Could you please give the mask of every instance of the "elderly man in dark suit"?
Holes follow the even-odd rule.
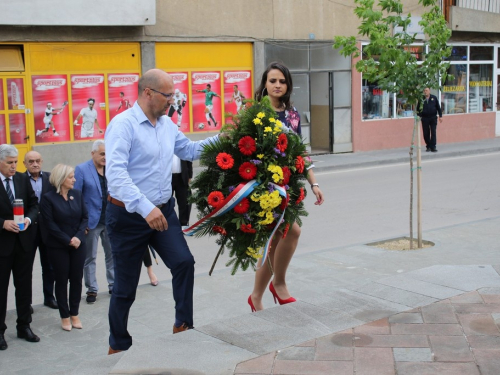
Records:
[[[33,333],[30,327],[31,319],[30,305],[32,294],[32,251],[36,233],[31,224],[37,220],[38,212],[38,200],[26,174],[17,172],[18,152],[14,146],[4,144],[0,146],[0,251],[0,350],[5,350],[8,346],[4,336],[7,327],[5,322],[7,307],[7,295],[11,271],[16,289],[17,329],[17,336],[31,342],[36,342],[40,341],[39,337]],[[13,204],[15,199],[22,199],[24,206],[24,228],[21,230],[19,225],[14,221]]]
[[[53,270],[50,264],[47,252],[47,248],[42,239],[41,230],[41,226],[37,223],[33,223],[36,224],[36,237],[33,250],[33,263],[35,258],[37,247],[39,250],[39,254],[42,271],[42,276],[44,300],[44,305],[53,309],[57,309],[58,307],[54,295],[54,284],[55,280]],[[37,197],[39,203],[40,203],[42,196],[53,188],[49,181],[50,172],[42,171],[43,160],[41,154],[36,151],[30,151],[25,154],[23,163],[26,168],[26,174],[29,176],[30,182]]]

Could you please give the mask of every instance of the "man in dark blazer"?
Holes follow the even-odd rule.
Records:
[[[0,253],[0,350],[5,350],[8,346],[5,340],[4,334],[7,327],[5,322],[7,307],[7,295],[11,271],[16,289],[17,329],[17,336],[31,342],[37,342],[41,340],[34,334],[30,328],[31,318],[30,306],[32,295],[32,251],[36,233],[31,224],[36,222],[38,214],[38,200],[26,174],[17,172],[18,152],[14,146],[3,144],[0,148]],[[24,204],[24,227],[22,231],[18,224],[14,221],[13,206],[14,199],[22,199]]]
[[[192,162],[184,160],[180,160],[176,155],[173,155],[172,176],[172,194],[176,198],[178,207],[180,223],[183,229],[188,228],[191,208],[191,204],[188,203],[188,199],[190,195],[190,189],[189,184],[193,174]]]
[[[41,227],[37,222],[33,223],[33,227],[36,227],[36,234],[33,251],[33,263],[35,258],[37,247],[39,250],[40,262],[42,270],[42,276],[44,300],[44,305],[53,309],[57,309],[58,307],[54,295],[54,284],[55,280],[53,270],[50,264],[47,252],[47,248],[42,239],[41,232]],[[40,153],[36,151],[30,151],[25,154],[23,163],[26,168],[26,174],[29,176],[30,182],[37,197],[39,205],[43,195],[54,188],[49,182],[50,172],[42,171],[43,160]]]

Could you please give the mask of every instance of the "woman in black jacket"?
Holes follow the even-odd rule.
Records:
[[[49,180],[56,190],[45,194],[41,203],[42,229],[44,240],[48,250],[49,259],[53,268],[55,276],[55,293],[61,319],[62,330],[70,331],[72,327],[82,329],[82,324],[78,316],[82,290],[83,267],[86,255],[85,250],[85,239],[88,220],[88,214],[81,191],[73,189],[75,181],[73,167],[61,164],[57,164],[52,171]],[[68,303],[68,280],[70,284],[69,291],[69,306]]]

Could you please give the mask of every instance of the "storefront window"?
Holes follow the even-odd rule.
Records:
[[[466,113],[467,103],[466,96],[467,74],[467,64],[454,64],[456,65],[451,65],[447,72],[448,76],[443,88],[441,96],[441,103],[444,115],[445,114]]]
[[[467,59],[467,46],[454,46],[453,45],[452,50],[450,57],[449,57],[444,60],[451,61],[466,61]]]
[[[393,118],[393,95],[388,92],[381,89],[376,83],[368,82],[367,80],[363,80],[362,93],[362,101],[363,119],[368,119]]]
[[[485,46],[471,46],[470,49],[470,60],[473,61],[489,60],[493,60],[493,47]]]
[[[492,111],[493,105],[493,64],[470,64],[469,89],[469,112],[481,112]]]

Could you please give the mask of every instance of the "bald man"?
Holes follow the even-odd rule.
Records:
[[[154,248],[172,273],[172,284],[175,303],[175,320],[173,334],[193,328],[194,259],[184,238],[179,220],[175,212],[171,189],[173,157],[174,153],[182,160],[192,161],[199,158],[204,145],[214,140],[218,135],[195,143],[185,136],[165,113],[173,103],[174,83],[171,76],[157,68],[145,73],[140,79],[138,85],[138,99],[131,109],[119,114],[110,122],[105,135],[107,165],[106,172],[109,194],[106,215],[106,224],[111,244],[115,268],[115,280],[109,308],[110,346],[108,354],[126,350],[132,345],[132,338],[127,329],[129,311],[135,299],[142,259],[149,246]]]
[[[44,305],[50,308],[54,309],[58,308],[54,295],[54,285],[55,279],[53,271],[48,258],[47,249],[43,241],[39,223],[35,221],[36,231],[36,237],[33,250],[33,263],[35,258],[37,247],[39,250],[40,262],[42,270],[42,276],[44,300]],[[30,151],[25,154],[23,162],[26,169],[26,174],[30,177],[30,182],[37,197],[39,205],[38,206],[40,209],[40,202],[43,195],[54,188],[49,182],[50,172],[42,171],[43,160],[41,154],[36,151]]]

